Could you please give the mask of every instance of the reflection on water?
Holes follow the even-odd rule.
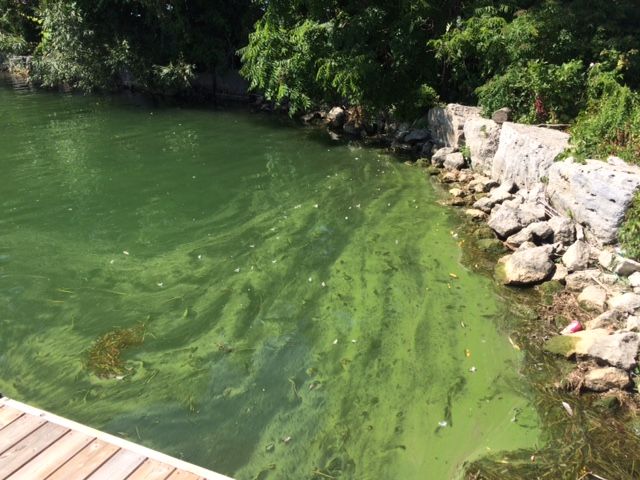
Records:
[[[485,452],[532,446],[539,437],[537,418],[519,384],[517,355],[493,320],[505,314],[488,280],[463,269],[459,261],[459,246],[449,233],[454,226],[420,173],[374,151],[328,142],[314,132],[290,128],[265,118],[229,112],[147,108],[101,98],[0,91],[3,194],[0,199],[0,392],[239,478],[451,478],[461,462]],[[128,372],[123,378],[99,379],[85,365],[87,348],[106,331],[145,323],[145,342],[124,352]]]

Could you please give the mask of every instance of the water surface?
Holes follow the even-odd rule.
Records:
[[[539,440],[538,421],[518,375],[520,356],[497,326],[509,311],[501,304],[490,280],[463,268],[450,212],[436,204],[437,196],[422,173],[379,152],[329,140],[319,131],[295,128],[275,118],[235,112],[152,107],[119,100],[28,92],[0,88],[0,392],[237,478],[453,479],[464,460],[498,450],[532,447]],[[87,366],[87,350],[106,331],[145,324],[144,343],[125,352],[127,372],[122,378],[99,379]]]

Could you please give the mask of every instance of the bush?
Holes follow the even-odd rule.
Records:
[[[640,192],[637,192],[631,207],[627,212],[625,220],[619,232],[619,239],[626,255],[640,260]]]
[[[593,157],[598,158],[604,158],[610,155],[615,155],[633,163],[640,164],[640,94],[621,84],[621,78],[617,71],[601,72],[599,66],[594,66],[589,82],[589,102],[585,111],[581,113],[572,129],[573,154],[579,158]]]
[[[551,65],[539,60],[532,60],[523,65],[517,64],[508,67],[505,73],[495,77],[477,89],[479,101],[485,112],[489,114],[498,109],[507,106],[512,109],[515,120],[523,123],[568,122],[578,113],[581,105],[583,105],[584,77],[582,62],[578,59],[559,65]]]

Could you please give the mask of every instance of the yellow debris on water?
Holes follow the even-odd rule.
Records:
[[[449,275],[451,278],[458,279],[459,277],[454,273],[449,273]]]

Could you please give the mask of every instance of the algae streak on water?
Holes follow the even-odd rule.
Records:
[[[276,124],[275,119],[241,114],[131,106],[112,100],[0,90],[0,141],[3,147],[0,246],[0,318],[2,322],[0,392],[241,479],[268,478],[359,478],[445,479],[457,476],[462,461],[504,449],[533,447],[539,438],[538,421],[518,375],[520,357],[496,326],[496,317],[509,314],[496,297],[491,281],[466,270],[460,263],[460,247],[450,233],[455,225],[420,171],[400,164],[383,154],[329,141],[320,133]],[[112,332],[144,324],[144,339],[122,350],[120,375],[95,376],[87,362],[95,342]]]

